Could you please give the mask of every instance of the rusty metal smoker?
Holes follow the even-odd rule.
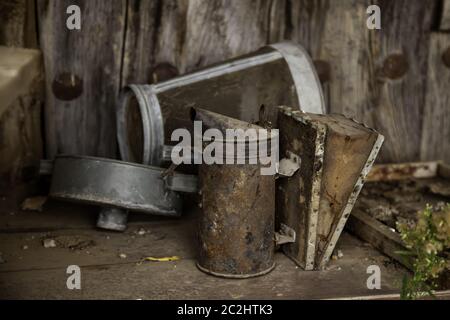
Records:
[[[197,265],[200,270],[212,275],[230,278],[247,278],[263,275],[271,271],[274,267],[274,249],[275,239],[274,230],[275,208],[275,175],[262,175],[260,170],[263,166],[259,160],[254,165],[249,156],[249,149],[250,140],[238,141],[234,139],[226,138],[222,141],[223,151],[226,144],[230,144],[245,143],[246,152],[245,159],[239,158],[237,151],[231,160],[228,155],[222,154],[225,164],[209,164],[201,165],[199,169],[199,176],[202,214],[199,220],[198,231],[200,245]],[[258,126],[207,111],[197,109],[194,120],[201,120],[202,124],[225,133],[227,128],[240,129],[263,129]],[[226,164],[229,160],[240,161],[245,160],[245,164]],[[267,143],[258,136],[256,142],[260,148],[262,142]],[[268,141],[274,135],[269,135]]]

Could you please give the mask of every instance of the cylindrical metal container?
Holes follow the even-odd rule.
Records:
[[[178,128],[186,128],[192,130],[192,124],[189,118],[189,109],[193,106],[203,106],[207,109],[231,117],[252,123],[267,121],[275,123],[277,113],[276,106],[287,105],[293,108],[313,113],[325,113],[325,105],[321,86],[312,61],[304,48],[298,44],[283,42],[266,46],[255,52],[210,66],[166,81],[150,85],[131,85],[122,93],[122,100],[117,112],[118,141],[122,160],[157,165],[154,161],[160,159],[164,151],[163,143],[170,144],[170,138],[173,131]]]
[[[146,213],[168,216],[181,216],[182,199],[178,192],[197,192],[197,177],[176,173],[166,176],[164,175],[165,169],[109,159],[81,156],[56,156],[54,163],[52,180],[49,195],[54,198],[91,204],[98,205],[104,208],[100,217],[101,225],[107,226],[111,224],[114,228],[107,229],[119,230],[126,222],[127,210],[131,210]],[[124,209],[121,213],[119,209]]]
[[[199,177],[202,213],[199,219],[198,233],[199,239],[199,252],[197,265],[199,269],[212,275],[230,278],[247,278],[263,275],[271,271],[274,267],[274,228],[275,206],[275,175],[261,175],[261,163],[251,164],[247,160],[247,164],[202,164],[199,169]],[[226,120],[214,127],[220,130],[233,127],[233,121]],[[231,143],[226,138],[224,143]],[[213,114],[208,112],[208,118]],[[217,116],[224,119],[229,117]]]

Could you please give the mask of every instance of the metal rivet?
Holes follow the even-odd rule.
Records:
[[[390,79],[396,79],[400,78],[404,75],[405,75],[409,68],[409,64],[405,55],[403,54],[392,54],[387,57],[384,61],[383,66],[383,72],[384,76]]]
[[[450,47],[443,53],[442,58],[442,60],[444,64],[447,68],[450,68]]]
[[[83,91],[83,80],[77,76],[68,72],[64,72],[57,75],[54,79],[52,85],[52,91],[56,98],[60,100],[69,101],[75,99],[81,95]]]

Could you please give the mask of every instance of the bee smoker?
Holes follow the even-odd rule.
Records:
[[[224,164],[202,164],[199,169],[199,176],[202,214],[199,220],[198,233],[200,243],[197,266],[202,271],[215,276],[230,278],[247,278],[263,275],[274,269],[274,248],[275,186],[275,175],[261,175],[262,165],[260,161],[254,161],[246,154],[244,159],[239,159],[239,155],[232,155],[235,164],[227,164],[230,159],[224,160]],[[258,126],[207,111],[197,109],[194,120],[200,120],[210,128],[215,128],[222,132],[227,128],[237,129],[262,128]],[[223,144],[235,144],[235,139],[224,138]],[[259,136],[256,141],[259,147],[262,141]],[[246,151],[250,150],[248,143],[244,141]],[[244,164],[239,164],[242,160],[246,160]],[[224,158],[230,157],[224,154]]]

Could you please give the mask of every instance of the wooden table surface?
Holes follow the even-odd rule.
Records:
[[[325,271],[304,271],[281,253],[276,254],[276,269],[266,276],[243,280],[222,279],[206,275],[195,267],[196,246],[195,219],[198,213],[193,211],[178,219],[132,214],[127,232],[121,233],[110,232],[94,229],[97,208],[53,201],[47,202],[42,212],[13,210],[2,204],[8,199],[2,198],[0,203],[0,250],[2,258],[5,262],[0,264],[0,299],[321,299],[375,296],[398,293],[404,269],[365,243],[344,232],[336,248],[343,252],[343,258],[332,260]],[[66,285],[67,277],[66,270],[69,265],[78,265],[81,269],[81,290],[69,290]],[[381,290],[368,290],[366,283],[368,276],[367,267],[371,265],[378,265],[381,270]],[[175,255],[181,257],[177,262],[141,262],[144,257],[163,257]],[[45,237],[56,240],[57,248],[45,248],[42,241]]]

